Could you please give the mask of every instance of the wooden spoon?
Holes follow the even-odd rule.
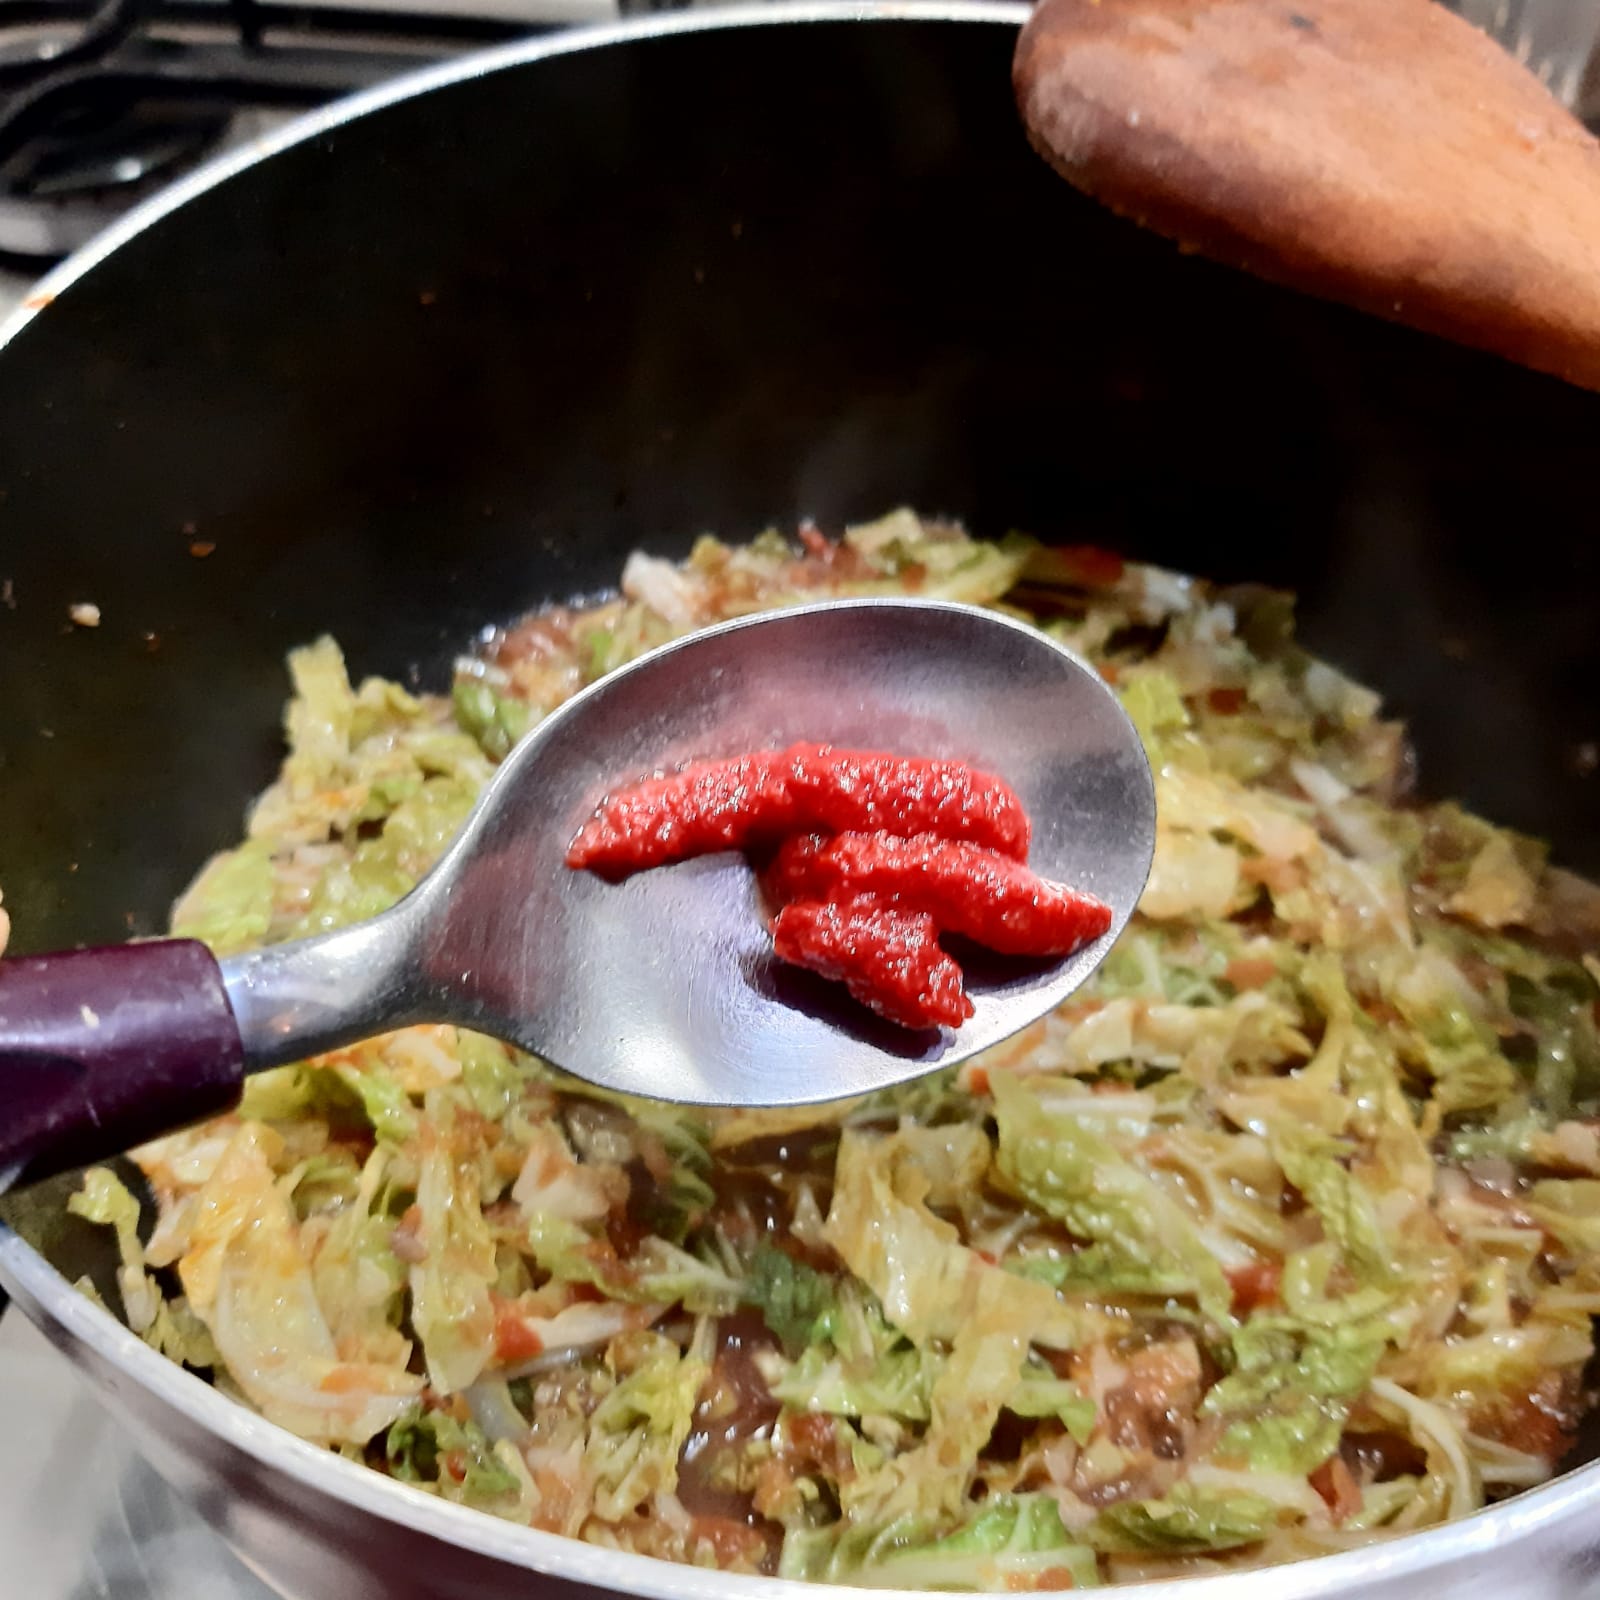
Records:
[[[1114,209],[1192,249],[1292,286],[1491,351],[1590,388],[1600,388],[1600,144],[1527,72],[1486,36],[1432,0],[1043,0],[1020,38],[1013,69],[1019,106],[1035,147],[1071,182]]]

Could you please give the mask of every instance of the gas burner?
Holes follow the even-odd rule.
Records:
[[[62,101],[32,135],[19,139],[8,160],[0,162],[0,251],[35,257],[53,257],[80,246],[128,207],[223,149],[252,117],[225,107],[153,101],[135,91],[119,92],[115,85],[102,85],[93,94]]]
[[[0,0],[0,253],[43,262],[79,246],[134,204],[206,160],[260,135],[299,112],[427,63],[559,25],[616,16],[618,0],[394,0],[386,10],[335,0],[309,7],[263,4],[256,0],[107,0],[93,9],[81,0]]]

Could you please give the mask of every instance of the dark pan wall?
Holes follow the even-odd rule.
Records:
[[[1600,400],[1189,260],[1075,197],[1029,153],[1011,110],[1005,25],[878,23],[741,28],[558,57],[426,95],[312,140],[207,193],[99,265],[0,354],[0,577],[11,577],[15,610],[0,609],[0,875],[20,950],[155,931],[197,862],[238,834],[244,803],[274,769],[284,650],[326,629],[341,637],[354,668],[442,684],[450,655],[480,622],[610,582],[633,545],[679,551],[702,528],[736,536],[808,514],[831,526],[905,502],[965,518],[975,531],[1095,541],[1209,574],[1298,585],[1309,641],[1386,691],[1417,726],[1426,785],[1554,840],[1569,864],[1600,869],[1595,777],[1580,776],[1579,745],[1600,738],[1595,602],[1600,573],[1590,524]],[[98,631],[70,630],[65,607],[85,599],[103,608]]]

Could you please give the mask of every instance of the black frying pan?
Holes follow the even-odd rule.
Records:
[[[1183,256],[1067,190],[1029,151],[1010,106],[1011,25],[832,21],[642,38],[449,85],[327,130],[204,192],[94,265],[0,351],[0,685],[0,875],[19,953],[156,932],[198,862],[239,835],[243,806],[277,768],[284,651],[325,630],[341,638],[353,668],[437,686],[474,627],[614,580],[631,547],[679,553],[702,528],[737,537],[808,515],[831,527],[905,501],[995,535],[1014,525],[1055,541],[1093,542],[1214,576],[1298,587],[1307,643],[1383,691],[1417,735],[1424,787],[1552,840],[1559,861],[1598,873],[1600,566],[1587,501],[1600,450],[1600,398]],[[68,1275],[105,1266],[105,1240],[61,1215],[57,1193],[8,1201],[12,1217]],[[334,1512],[313,1530],[298,1500],[304,1582],[339,1549]],[[140,1416],[168,1416],[98,1358],[85,1363]],[[74,628],[68,605],[98,604],[99,628]]]

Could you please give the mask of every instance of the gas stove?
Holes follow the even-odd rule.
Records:
[[[389,0],[377,6],[358,0],[318,0],[306,6],[250,0],[0,0],[0,255],[15,269],[50,260],[80,245],[131,205],[220,152],[261,135],[298,112],[416,67],[535,31],[610,18],[627,9],[649,9],[653,0]]]
[[[296,113],[430,62],[532,32],[704,0],[313,0],[304,4],[262,0],[0,0],[0,302],[55,259],[84,243],[124,210],[213,156],[259,136]],[[1559,96],[1585,114],[1600,114],[1600,73],[1595,70],[1600,8],[1593,0],[1448,0],[1534,67]]]

